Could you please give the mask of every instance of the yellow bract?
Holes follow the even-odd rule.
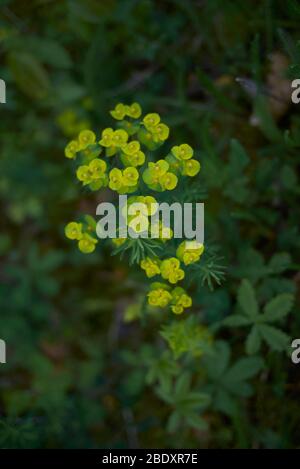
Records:
[[[109,187],[110,189],[118,191],[122,186],[122,172],[120,169],[116,168],[115,168],[111,170],[109,174]]]
[[[69,142],[65,148],[65,156],[70,159],[75,158],[76,154],[79,150],[80,148],[78,142],[75,140],[73,140]]]
[[[114,131],[112,139],[113,143],[116,147],[121,147],[126,144],[126,143],[128,139],[128,135],[126,131],[122,129],[117,129],[119,130]]]
[[[140,265],[143,270],[145,270],[147,277],[150,278],[156,275],[160,274],[159,261],[158,259],[152,259],[148,257],[146,259],[142,260],[142,261]]]
[[[134,186],[136,185],[139,178],[139,174],[135,167],[127,167],[123,172],[123,179],[124,185],[130,186]]]
[[[78,140],[81,151],[82,150],[86,148],[90,145],[95,143],[96,139],[96,136],[93,131],[89,130],[84,130],[79,133]]]
[[[189,159],[189,160],[183,162],[184,166],[184,169],[183,174],[192,177],[196,175],[197,175],[200,170],[201,167],[199,162],[197,160],[193,159]]]
[[[176,256],[186,265],[188,265],[198,261],[204,250],[204,248],[203,244],[198,243],[195,241],[183,241],[178,247],[176,252]]]
[[[126,116],[137,119],[141,116],[142,111],[141,106],[137,103],[133,103],[130,105],[125,105],[122,103],[118,103],[115,107],[115,109],[110,111],[110,113],[114,119],[119,120],[123,120]]]
[[[127,190],[128,193],[131,189],[135,189],[138,183],[139,174],[135,167],[126,167],[123,171],[117,168],[112,169],[109,174],[109,187],[113,190],[120,192],[126,193],[126,188]]]
[[[89,165],[83,165],[78,167],[76,174],[78,179],[83,182],[84,185],[86,185],[99,180],[103,183],[106,177],[105,173],[107,166],[106,162],[104,160],[96,158],[89,163]]]
[[[75,222],[71,222],[67,224],[65,228],[65,234],[68,239],[75,240],[80,240],[82,237],[82,224],[80,223]]]
[[[98,241],[88,234],[86,233],[84,233],[78,244],[79,250],[83,253],[90,253],[94,251],[97,243]]]
[[[171,151],[173,155],[177,158],[181,160],[187,160],[193,157],[193,150],[191,146],[187,144],[181,144],[180,146],[176,146],[172,147]]]
[[[123,146],[122,151],[127,155],[132,155],[136,153],[140,150],[140,142],[138,141],[131,141]]]
[[[190,296],[186,293],[184,289],[180,287],[176,287],[172,292],[172,296],[171,309],[174,314],[181,314],[184,310],[184,309],[189,307],[192,306],[192,300]]]
[[[162,278],[167,279],[170,283],[174,284],[183,279],[185,275],[184,271],[180,268],[180,262],[177,258],[173,257],[168,259],[163,260],[160,266],[161,274]]]
[[[126,108],[124,104],[120,103],[118,104],[117,104],[114,110],[110,111],[110,114],[117,120],[123,120],[126,114]]]
[[[159,181],[163,189],[169,190],[173,190],[176,186],[177,185],[178,179],[176,175],[170,172],[168,172],[160,178]]]
[[[155,113],[150,113],[146,115],[143,120],[144,126],[145,126],[147,130],[152,131],[155,126],[159,124],[160,120],[160,118],[159,114]]]
[[[113,143],[114,130],[111,128],[107,128],[102,131],[102,133],[101,140],[98,142],[104,147],[110,147]]]
[[[172,298],[171,294],[166,290],[162,288],[157,288],[157,289],[150,291],[147,296],[148,296],[148,301],[151,306],[166,307],[170,302]]]

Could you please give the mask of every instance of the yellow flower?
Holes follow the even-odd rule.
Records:
[[[123,182],[122,172],[120,169],[116,168],[115,168],[111,170],[109,174],[109,188],[113,190],[118,190],[122,188]]]
[[[80,149],[84,149],[88,147],[90,145],[96,142],[96,135],[90,130],[82,130],[79,134],[78,139],[80,147]]]
[[[107,177],[105,173],[107,165],[102,159],[96,158],[90,162],[89,165],[83,165],[78,167],[76,174],[78,179],[83,182],[83,185],[88,185],[89,183],[92,190],[97,190],[103,185],[107,185]]]
[[[97,243],[98,241],[88,234],[86,233],[84,233],[82,238],[80,239],[78,244],[79,250],[83,253],[90,253],[94,251]]]
[[[188,307],[192,306],[192,301],[191,297],[187,296],[189,295],[183,294],[182,294],[180,298],[178,303],[184,307],[184,308],[188,308]]]
[[[132,155],[136,153],[140,150],[140,142],[138,141],[131,141],[123,146],[122,151],[127,155]]]
[[[102,131],[101,140],[98,142],[104,147],[109,147],[113,145],[113,140],[114,132],[112,128],[107,128]]]
[[[196,175],[197,175],[200,170],[201,166],[199,162],[197,160],[193,159],[189,159],[188,161],[184,161],[184,166],[183,175],[186,175],[192,177]]]
[[[83,166],[79,166],[76,172],[77,178],[81,181],[82,181],[84,185],[86,185],[92,182],[93,179],[89,170],[89,166],[85,165],[81,165]]]
[[[171,284],[175,284],[179,281],[180,281],[184,278],[185,274],[183,270],[182,269],[178,269],[169,273],[168,280]]]
[[[172,298],[171,293],[166,290],[160,287],[149,292],[147,296],[148,296],[148,302],[151,306],[166,307],[170,302]]]
[[[152,132],[155,143],[156,142],[164,141],[168,139],[169,135],[169,128],[166,124],[162,123],[160,123],[152,129]]]
[[[168,190],[172,190],[176,187],[178,180],[177,176],[174,174],[170,172],[168,172],[158,179],[160,184],[161,184],[162,188]]]
[[[66,157],[71,159],[75,157],[77,152],[81,149],[80,148],[78,142],[75,140],[73,140],[69,142],[65,148],[65,155]]]
[[[144,117],[143,122],[146,129],[150,131],[156,126],[158,125],[160,121],[160,117],[159,114],[155,113],[149,113]]]
[[[114,119],[119,120],[123,120],[126,114],[126,107],[124,104],[120,103],[116,105],[114,110],[111,110],[110,113]]]
[[[184,271],[180,268],[180,262],[177,258],[173,257],[165,260],[161,263],[160,267],[161,273],[162,278],[167,279],[170,283],[174,284],[183,279],[185,274],[184,275]]]
[[[145,270],[147,277],[150,278],[156,275],[160,274],[159,264],[158,259],[152,259],[148,257],[146,259],[142,260],[140,265],[143,270]]]
[[[145,160],[145,155],[142,151],[138,151],[138,152],[134,154],[127,157],[131,165],[135,167],[137,166],[141,166],[144,164]]]
[[[89,163],[89,171],[91,175],[92,179],[97,179],[102,178],[106,170],[107,166],[106,162],[104,160],[97,158],[96,158]]]
[[[187,144],[181,144],[180,146],[176,146],[172,147],[171,151],[174,156],[178,159],[181,160],[187,160],[193,157],[193,150],[191,146]]]
[[[174,305],[170,307],[172,308],[171,309],[174,314],[179,314],[183,313],[184,309],[182,306],[178,305]]]
[[[143,173],[143,179],[146,184],[151,185],[158,183],[159,183],[160,178],[166,174],[169,168],[169,164],[164,160],[159,160],[155,163],[152,162],[148,163],[148,167]]]
[[[186,265],[188,265],[198,261],[204,250],[204,245],[195,241],[183,241],[178,247],[176,252],[176,256]]]
[[[80,223],[75,222],[71,222],[67,224],[65,228],[65,234],[68,239],[75,240],[80,240],[82,237],[83,236],[82,231],[82,224]]]
[[[127,167],[123,172],[123,179],[124,185],[129,186],[136,186],[137,183],[139,178],[139,174],[135,167]]]
[[[184,309],[189,307],[192,306],[192,300],[190,296],[186,293],[184,289],[180,287],[176,287],[172,292],[172,297],[171,310],[176,314],[181,314],[184,310]]]
[[[112,139],[113,143],[116,147],[121,147],[126,144],[126,143],[128,139],[128,135],[126,131],[122,129],[117,129],[119,130],[114,131]]]
[[[138,119],[141,116],[142,112],[141,106],[137,103],[135,103],[137,102],[133,103],[129,106],[126,107],[126,113],[129,117]]]

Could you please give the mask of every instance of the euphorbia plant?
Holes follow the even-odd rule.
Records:
[[[109,113],[117,121],[116,128],[105,128],[99,137],[91,130],[81,130],[77,139],[69,142],[65,149],[65,156],[76,161],[77,166],[76,173],[77,179],[91,190],[96,191],[106,187],[121,195],[129,195],[126,208],[128,226],[137,233],[147,232],[155,235],[156,240],[140,237],[134,239],[119,237],[111,240],[117,252],[130,250],[134,261],[139,263],[148,278],[155,278],[147,295],[149,305],[161,308],[170,307],[173,313],[180,314],[192,305],[192,299],[183,287],[178,285],[186,276],[185,267],[199,261],[204,249],[203,244],[196,241],[174,239],[173,230],[158,219],[154,223],[152,217],[158,209],[161,197],[169,193],[174,194],[168,200],[178,200],[181,181],[185,178],[194,177],[200,172],[200,162],[194,157],[194,150],[186,143],[173,146],[165,151],[165,157],[161,156],[170,132],[169,128],[161,119],[159,113],[148,113],[143,118],[141,106],[137,103],[129,105],[120,103]],[[84,253],[92,253],[99,241],[96,235],[96,222],[92,217],[86,216],[83,222],[70,222],[65,229],[65,233],[68,238],[77,241],[79,249]],[[139,224],[133,222],[137,220],[130,214],[130,206],[137,203],[144,207],[139,214]]]

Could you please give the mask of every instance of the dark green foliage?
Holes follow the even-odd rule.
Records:
[[[299,221],[300,107],[291,103],[289,91],[276,102],[282,106],[277,115],[269,98],[280,91],[270,85],[270,56],[276,52],[286,64],[274,81],[300,78],[299,5],[296,0],[179,1],[127,0],[26,1],[4,0],[0,2],[0,77],[7,82],[7,104],[0,104],[1,153],[0,158],[1,231],[0,238],[0,305],[1,317],[0,338],[7,342],[7,364],[1,364],[1,410],[0,445],[4,448],[120,448],[129,447],[194,448],[297,448],[300,440],[299,369],[291,362],[289,344],[300,335],[299,295],[300,245]],[[203,169],[193,183],[180,185],[180,201],[205,201],[206,248],[199,264],[188,266],[185,285],[193,299],[193,307],[182,316],[154,311],[146,305],[144,277],[136,264],[146,255],[159,252],[157,244],[150,240],[128,241],[113,253],[105,245],[90,256],[79,253],[64,237],[64,223],[85,213],[94,216],[98,198],[74,183],[71,162],[63,157],[64,145],[86,127],[98,132],[107,125],[107,113],[118,102],[140,102],[146,112],[159,112],[172,128],[171,143],[190,142]],[[107,190],[100,196],[109,201],[112,194]]]

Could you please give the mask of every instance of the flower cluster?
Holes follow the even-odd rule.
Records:
[[[188,265],[197,262],[200,258],[204,250],[204,248],[203,244],[198,243],[195,241],[183,241],[179,246],[177,249],[176,254],[177,258],[181,261],[186,265]]]
[[[160,274],[163,279],[168,280],[171,284],[175,284],[179,281],[183,279],[185,275],[184,271],[180,267],[180,261],[175,257],[163,260],[162,261],[157,258],[150,258],[148,257],[142,261],[140,265],[143,270],[145,270],[147,277],[151,278],[152,277]]]
[[[95,158],[87,165],[82,165],[78,167],[76,174],[77,178],[85,185],[89,185],[92,190],[96,190],[107,185],[107,175],[106,173],[107,165],[105,161],[99,158]]]
[[[65,234],[68,239],[74,240],[78,241],[78,246],[79,250],[83,253],[92,253],[95,249],[98,240],[91,235],[88,231],[91,231],[91,227],[87,226],[86,230],[83,229],[83,223],[71,222],[66,225],[65,230]]]
[[[163,308],[170,305],[171,309],[174,314],[181,314],[184,310],[192,305],[192,298],[188,295],[184,289],[180,287],[176,287],[172,290],[168,285],[162,283],[156,282],[151,284],[149,293],[148,294],[148,301],[151,306]]]
[[[143,270],[145,270],[145,272],[148,278],[150,278],[161,273],[159,265],[160,265],[160,261],[157,257],[155,260],[148,257],[142,261],[140,265]]]
[[[76,154],[80,151],[84,150],[89,146],[95,143],[96,139],[96,136],[93,131],[89,130],[82,130],[79,134],[77,140],[73,140],[69,142],[65,149],[65,155],[66,157],[71,159],[76,157]]]
[[[160,267],[161,271],[161,274],[162,278],[168,280],[171,284],[175,284],[179,281],[183,279],[185,275],[185,273],[180,267],[180,261],[175,257],[174,257],[167,259],[163,260]]]
[[[156,162],[149,162],[148,167],[143,173],[143,181],[147,184],[150,189],[158,191],[173,190],[177,186],[178,180],[177,176],[173,173],[168,171],[170,166],[166,160],[159,160]]]
[[[161,242],[165,243],[173,237],[173,231],[159,220],[152,217],[158,209],[158,200],[149,193],[171,192],[177,188],[181,177],[195,177],[200,170],[200,163],[194,158],[194,152],[191,146],[185,143],[172,147],[161,159],[155,159],[154,151],[161,147],[169,137],[170,130],[157,113],[149,113],[143,116],[141,106],[137,103],[127,104],[119,103],[109,112],[116,121],[116,128],[106,127],[98,137],[92,130],[81,128],[77,137],[69,142],[65,149],[65,157],[74,160],[77,166],[76,175],[82,185],[94,191],[106,187],[119,194],[133,194],[127,200],[126,212],[127,226],[138,234],[147,231]],[[148,278],[159,276],[168,283],[153,283],[147,296],[150,306],[163,307],[169,306],[174,314],[179,314],[192,305],[192,300],[183,288],[175,285],[186,277],[183,267],[198,261],[204,249],[203,245],[184,240],[175,250],[173,257],[162,256],[162,260],[155,255],[146,257],[139,263]],[[89,253],[94,251],[98,240],[93,235],[96,230],[96,223],[89,218],[87,223],[70,222],[65,229],[66,237],[77,241],[80,252]],[[126,242],[126,238],[115,238],[111,242],[119,249]],[[138,225],[136,221],[136,207],[132,213],[131,207],[134,202],[140,204]]]
[[[134,103],[130,105],[125,105],[121,103],[117,104],[114,110],[110,111],[110,113],[114,119],[119,120],[123,120],[126,116],[137,119],[141,116],[142,112],[141,106],[137,103]]]
[[[123,170],[118,168],[114,168],[110,171],[109,176],[109,188],[121,194],[127,194],[136,191],[138,186],[139,174],[135,167],[128,167]]]

